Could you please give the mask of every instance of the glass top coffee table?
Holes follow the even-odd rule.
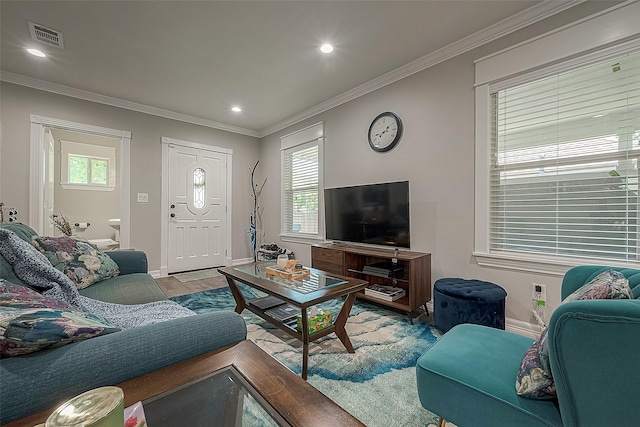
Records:
[[[148,427],[159,427],[251,425],[315,426],[366,427],[362,423],[315,388],[285,367],[248,339],[226,349],[203,354],[116,385],[124,391],[124,407],[126,407],[142,401]],[[5,427],[30,427],[44,422],[57,407],[51,408],[10,423]],[[211,420],[213,416],[218,417],[212,422],[199,422],[205,420]],[[224,412],[220,412],[220,407],[227,406]]]
[[[248,382],[233,366],[230,366],[144,401],[143,406],[145,411],[147,426],[238,426],[251,425],[268,427],[291,426]]]
[[[236,303],[235,311],[239,313],[247,309],[292,336],[303,342],[303,355],[302,378],[306,380],[308,371],[308,363],[309,343],[327,335],[331,333],[335,333],[349,353],[354,353],[353,347],[345,329],[346,322],[356,297],[357,292],[365,288],[369,283],[358,279],[330,274],[320,270],[305,267],[310,273],[299,280],[286,279],[269,274],[266,267],[275,267],[275,262],[268,261],[217,269],[226,278]],[[307,310],[317,304],[341,297],[345,297],[344,303],[333,324],[310,334],[307,315]],[[239,282],[282,301],[295,309],[301,316],[302,330],[298,331],[290,321],[280,319],[269,306],[261,303],[268,302],[267,298],[246,299],[238,287]]]

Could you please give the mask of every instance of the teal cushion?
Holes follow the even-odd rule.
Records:
[[[474,427],[508,425],[519,426],[561,426],[562,422],[557,408],[553,402],[522,398],[516,394],[513,384],[523,355],[535,340],[501,330],[472,324],[462,324],[451,329],[431,348],[417,360],[417,375],[418,393],[422,406],[457,425],[469,425]]]
[[[84,239],[72,236],[48,237],[34,236],[31,242],[40,252],[44,254],[54,267],[61,271],[72,280],[78,289],[83,289],[107,278],[116,276],[120,273],[117,264],[106,254]]]
[[[42,295],[24,286],[13,284],[0,279],[0,357],[4,358],[23,355],[115,332],[120,330],[98,316],[74,310],[64,303],[53,298]]]
[[[167,297],[148,273],[133,273],[132,274],[122,275],[105,280],[83,289],[78,292],[82,295],[94,299],[107,302],[121,304],[142,304],[150,302],[166,300]]]

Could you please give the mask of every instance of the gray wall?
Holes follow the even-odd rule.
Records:
[[[549,312],[559,304],[560,277],[478,267],[472,254],[474,244],[474,60],[526,40],[614,5],[616,1],[590,1],[536,24],[411,76],[264,138],[260,144],[253,138],[88,102],[5,83],[1,83],[2,151],[0,158],[0,200],[21,210],[21,217],[25,220],[28,210],[29,149],[29,114],[35,114],[132,132],[131,153],[131,242],[133,247],[147,251],[151,270],[159,269],[160,253],[161,136],[169,137],[233,149],[233,259],[250,258],[247,230],[252,204],[248,171],[259,158],[256,183],[268,179],[258,204],[264,209],[262,218],[265,243],[275,242],[294,251],[305,264],[310,264],[310,246],[280,242],[280,136],[321,121],[325,122],[325,183],[326,187],[409,179],[411,188],[412,250],[432,253],[432,280],[447,277],[479,278],[501,284],[507,291],[507,317],[523,323],[532,323],[530,286],[533,281],[548,285]],[[367,140],[367,130],[372,119],[382,111],[393,111],[401,117],[405,126],[404,135],[399,145],[389,153],[377,154],[370,149]],[[149,204],[139,204],[135,199],[138,192],[149,192]]]
[[[310,246],[279,241],[280,220],[279,191],[280,137],[320,121],[324,122],[325,136],[325,186],[330,187],[404,180],[410,180],[411,250],[432,253],[432,281],[445,277],[479,278],[499,284],[507,290],[507,317],[521,322],[536,323],[532,316],[531,282],[546,284],[550,309],[548,313],[560,303],[560,277],[479,267],[474,260],[474,126],[474,60],[529,39],[592,13],[613,3],[589,2],[484,46],[458,56],[283,130],[262,139],[261,164],[268,173],[268,185],[264,193],[266,239],[292,250],[304,264],[310,264]],[[404,134],[399,144],[389,153],[375,153],[368,145],[367,130],[374,117],[384,111],[393,111],[403,119]]]
[[[108,128],[130,131],[132,135],[130,151],[131,161],[131,247],[147,252],[150,270],[160,270],[160,238],[161,220],[160,216],[162,159],[161,138],[167,137],[225,148],[233,149],[232,246],[232,258],[237,259],[250,258],[250,254],[247,231],[252,204],[248,170],[259,157],[259,142],[256,138],[218,130],[86,101],[3,82],[0,85],[0,116],[2,120],[0,168],[0,200],[20,211],[20,221],[28,222],[29,177],[30,115],[32,114]],[[149,193],[149,203],[137,203],[137,192]]]

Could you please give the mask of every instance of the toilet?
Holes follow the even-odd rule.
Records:
[[[99,250],[104,251],[111,250],[119,248],[120,234],[120,219],[108,219],[108,225],[112,227],[115,231],[115,240],[110,238],[96,239],[90,239],[89,242],[97,246]]]
[[[97,246],[98,249],[102,251],[106,251],[116,249],[119,247],[119,242],[112,240],[114,239],[107,238],[109,239],[89,239],[88,241],[94,245]]]
[[[116,219],[109,219],[108,221],[108,225],[112,227],[115,231],[115,241],[119,242],[120,240],[120,221],[122,221],[118,218]]]

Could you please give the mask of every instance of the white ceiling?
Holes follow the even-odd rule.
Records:
[[[450,54],[460,52],[576,4],[581,0],[549,1],[504,0],[500,1],[442,1],[216,1],[0,1],[1,23],[0,66],[3,80],[250,135],[262,136],[435,63]],[[30,39],[27,20],[61,31],[64,37],[64,51]],[[36,46],[49,55],[41,60],[26,53],[26,46]],[[335,51],[328,56],[317,51],[320,44],[329,41],[335,45]],[[243,112],[234,114],[229,108],[234,105],[242,106]]]

